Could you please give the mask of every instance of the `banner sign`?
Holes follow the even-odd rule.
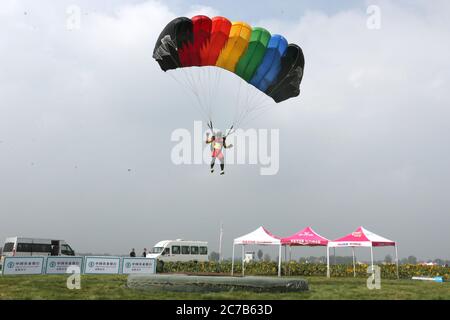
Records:
[[[39,275],[43,273],[44,269],[44,257],[5,257],[3,264],[3,269],[2,271],[3,275]]]
[[[120,274],[120,264],[121,258],[117,257],[93,257],[87,256],[89,257],[85,257],[84,270],[84,274]]]
[[[46,274],[65,274],[67,270],[68,267],[72,266],[76,266],[80,268],[80,270],[82,269],[83,265],[83,257],[48,257],[47,259],[45,271]]]
[[[155,259],[145,258],[123,258],[122,267],[122,274],[152,274],[156,273],[156,261]]]

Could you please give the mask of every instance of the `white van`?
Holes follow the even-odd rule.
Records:
[[[167,262],[185,262],[189,261],[206,262],[208,261],[208,243],[201,241],[188,241],[179,239],[177,240],[167,240],[158,242],[153,248],[152,251],[145,257],[156,259],[160,261]]]
[[[28,256],[75,256],[74,250],[63,240],[42,239],[34,238],[14,237],[5,239],[5,244],[3,248],[2,258],[9,256]]]

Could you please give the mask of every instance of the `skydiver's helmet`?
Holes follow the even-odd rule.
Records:
[[[223,138],[223,134],[222,131],[218,130],[219,131],[216,131],[214,135],[215,135],[216,138]]]

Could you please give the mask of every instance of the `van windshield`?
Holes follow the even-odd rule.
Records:
[[[14,247],[14,243],[10,242],[9,243],[5,243],[3,250],[4,253],[8,252],[12,252]]]
[[[152,249],[152,253],[154,254],[158,254],[160,253],[165,249],[162,247],[155,247]]]

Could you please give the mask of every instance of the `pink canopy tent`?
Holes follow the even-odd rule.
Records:
[[[329,240],[316,233],[310,226],[304,229],[289,237],[283,238],[281,240],[282,244],[288,246],[327,246]]]
[[[391,246],[395,248],[395,258],[397,266],[397,277],[398,275],[398,251],[396,242],[385,238],[378,235],[360,226],[356,231],[338,239],[329,242],[327,248],[327,276],[330,277],[330,269],[329,248],[346,247],[351,247],[353,252],[353,263],[354,275],[356,275],[355,266],[355,247],[370,247],[371,251],[371,261],[372,271],[374,266],[373,257],[373,247],[382,247]]]
[[[306,246],[310,247],[327,246],[329,240],[315,232],[310,226],[300,231],[289,237],[283,238],[281,240],[283,246],[285,246],[285,261],[287,256],[286,252],[286,248],[289,247],[289,260],[291,260],[291,246]]]
[[[233,244],[232,263],[232,267],[231,274],[233,277],[234,269],[234,265],[235,245],[242,245],[242,276],[245,272],[244,260],[245,252],[245,245],[275,245],[279,246],[278,276],[281,276],[281,242],[280,238],[275,236],[262,226],[250,233],[235,239],[234,240]]]

